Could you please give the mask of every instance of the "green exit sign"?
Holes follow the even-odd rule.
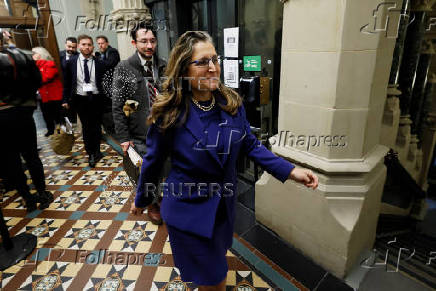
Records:
[[[244,56],[243,60],[244,66],[244,71],[261,71],[261,56]]]

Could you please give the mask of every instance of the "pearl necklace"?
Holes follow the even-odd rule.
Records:
[[[213,95],[212,97],[212,101],[210,105],[206,106],[204,106],[200,104],[199,103],[196,99],[192,98],[193,103],[199,108],[204,111],[209,111],[213,108],[215,104],[215,99]]]

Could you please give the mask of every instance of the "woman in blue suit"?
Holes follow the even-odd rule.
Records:
[[[166,72],[168,78],[163,86],[164,90],[153,106],[148,120],[151,124],[147,137],[147,153],[144,157],[135,200],[131,208],[132,214],[141,214],[153,198],[164,161],[170,155],[172,168],[163,187],[163,199],[161,207],[161,214],[166,223],[175,264],[180,269],[182,281],[200,284],[200,290],[225,290],[226,276],[228,269],[225,255],[232,243],[234,221],[237,177],[236,162],[240,153],[245,153],[268,172],[281,181],[292,179],[314,189],[318,186],[318,178],[310,170],[297,168],[289,162],[273,154],[262,145],[250,131],[241,98],[237,93],[220,83],[220,64],[211,38],[206,32],[190,31],[183,34],[178,40],[171,53]]]

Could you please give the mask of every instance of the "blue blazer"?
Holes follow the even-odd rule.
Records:
[[[69,59],[66,63],[64,74],[63,103],[70,103],[72,95],[76,93],[77,81],[77,63],[80,54],[76,54]],[[104,93],[102,83],[103,77],[106,70],[106,66],[99,58],[93,57],[93,59],[95,62],[95,71],[96,85],[99,92],[102,96]]]
[[[170,155],[172,168],[163,186],[163,199],[161,205],[161,214],[166,223],[179,229],[210,238],[213,234],[215,219],[220,199],[225,199],[228,218],[232,226],[234,222],[237,179],[236,163],[240,153],[244,153],[280,181],[285,182],[294,166],[289,162],[273,154],[261,144],[251,132],[243,106],[239,107],[238,112],[234,116],[220,109],[220,117],[223,122],[219,125],[220,133],[219,138],[223,138],[225,147],[223,153],[218,153],[213,145],[206,144],[206,138],[202,123],[198,114],[190,101],[190,109],[186,121],[182,126],[169,129],[163,134],[156,124],[150,126],[146,139],[147,153],[144,157],[135,198],[135,206],[144,207],[151,203],[153,199],[153,184],[157,186],[161,170],[167,156]],[[222,159],[218,158],[220,154],[224,155]]]

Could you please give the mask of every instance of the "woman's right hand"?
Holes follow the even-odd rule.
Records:
[[[146,208],[142,208],[136,207],[135,202],[132,202],[131,206],[130,213],[134,215],[139,215],[143,213],[145,209]]]

